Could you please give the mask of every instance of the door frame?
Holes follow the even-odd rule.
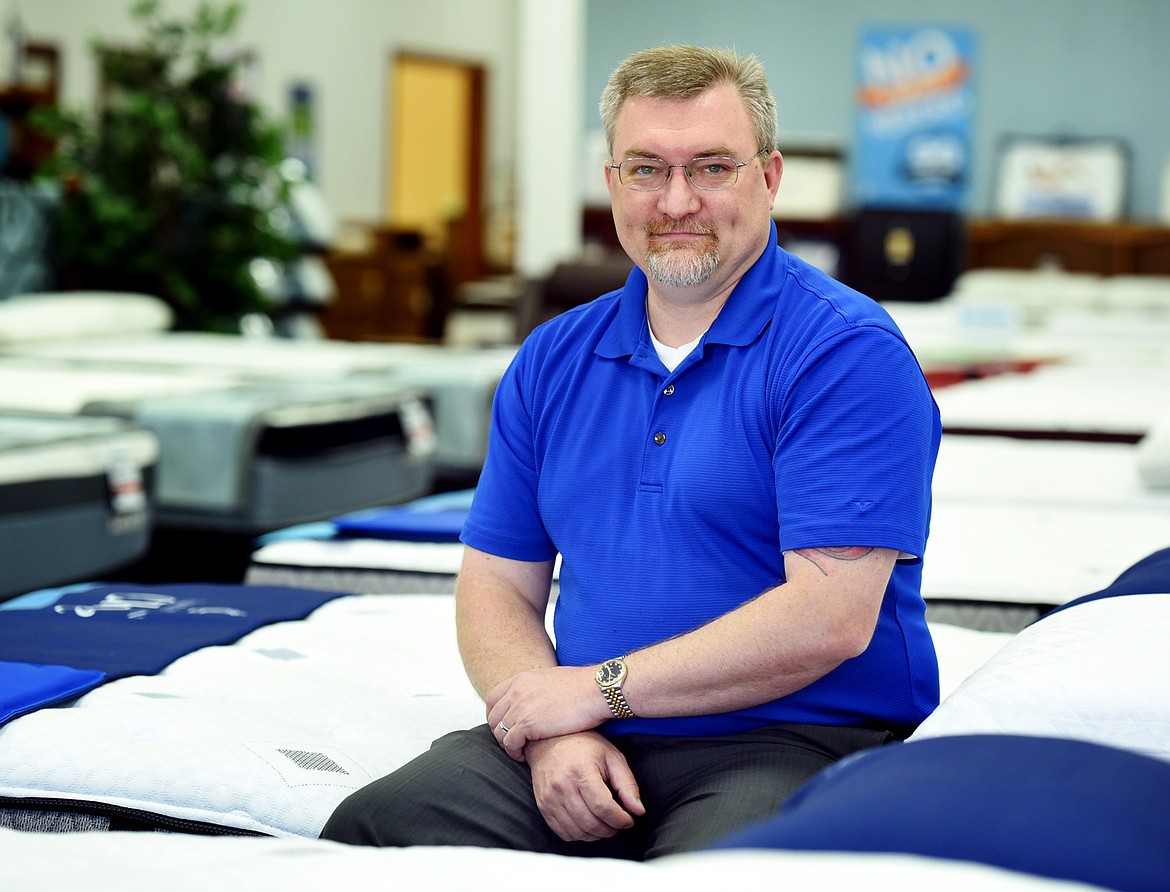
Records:
[[[447,243],[450,282],[452,286],[481,277],[486,269],[484,246],[485,221],[484,217],[486,89],[486,67],[480,62],[463,58],[412,50],[399,50],[391,55],[387,62],[386,85],[386,117],[383,159],[382,217],[384,222],[389,222],[396,167],[395,153],[396,149],[395,132],[400,123],[396,97],[398,65],[406,61],[446,67],[460,71],[467,80],[469,105],[468,116],[463,133],[464,143],[462,151],[467,163],[467,201],[465,213],[448,228]]]

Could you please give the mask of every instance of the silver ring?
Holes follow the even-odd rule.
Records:
[[[509,733],[511,729],[506,726],[503,722],[500,722],[498,726],[505,734]]]

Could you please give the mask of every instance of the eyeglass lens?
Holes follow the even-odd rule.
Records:
[[[737,181],[739,166],[733,158],[717,156],[697,158],[685,165],[686,174],[693,185],[700,189],[713,190],[728,188]],[[632,158],[623,160],[619,165],[619,175],[622,183],[630,189],[649,191],[657,190],[665,184],[673,167],[684,167],[684,165],[669,165],[661,159]]]

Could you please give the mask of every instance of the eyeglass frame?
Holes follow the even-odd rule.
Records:
[[[660,191],[669,181],[674,168],[683,168],[689,184],[702,191],[724,191],[733,187],[738,182],[739,170],[763,155],[770,154],[770,150],[766,148],[758,151],[747,159],[741,162],[730,155],[698,155],[685,164],[667,164],[665,170],[665,178],[660,185],[650,189],[632,186],[624,182],[621,176],[621,165],[631,161],[659,161],[665,163],[665,159],[652,156],[633,156],[615,164],[611,158],[609,167],[618,171],[619,181],[624,188],[629,188],[633,191],[646,192]],[[694,180],[690,168],[696,161],[723,159],[731,161],[735,168],[735,178],[725,185],[712,188],[699,185]]]

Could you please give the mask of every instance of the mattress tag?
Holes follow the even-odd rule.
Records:
[[[144,515],[147,509],[147,499],[146,488],[141,470],[128,454],[116,451],[111,453],[106,471],[111,510],[115,518],[124,518],[131,515]]]
[[[406,440],[407,450],[412,456],[423,457],[431,455],[436,451],[437,437],[431,412],[420,399],[407,399],[400,404],[398,412]]]

